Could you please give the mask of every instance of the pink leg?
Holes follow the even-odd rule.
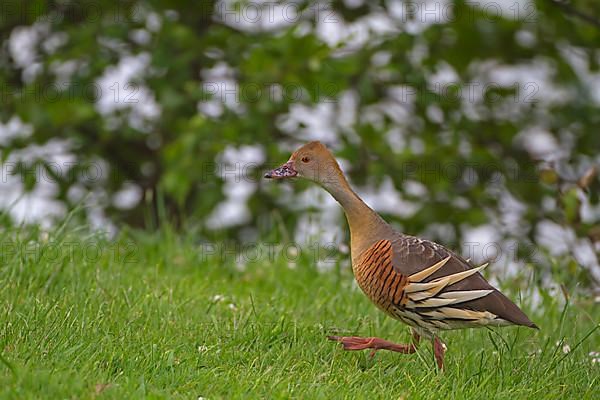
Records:
[[[372,349],[370,356],[373,357],[377,350],[387,350],[407,354],[411,354],[415,352],[417,348],[417,344],[397,344],[380,338],[372,337],[365,338],[352,336],[353,337],[328,336],[328,339],[339,342],[343,345],[343,350],[355,350]]]
[[[434,355],[437,362],[437,364],[440,370],[444,370],[444,355],[446,350],[446,346],[438,339],[440,338],[435,337],[433,341],[433,343]]]

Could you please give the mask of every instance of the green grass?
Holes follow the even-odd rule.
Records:
[[[380,351],[372,361],[365,352],[345,352],[324,337],[333,332],[378,336],[400,342],[410,340],[408,327],[383,315],[357,290],[348,267],[336,267],[325,273],[316,270],[311,252],[302,253],[294,268],[277,251],[272,260],[264,254],[240,269],[230,252],[226,257],[206,257],[197,240],[168,234],[128,234],[115,243],[78,231],[58,231],[47,237],[40,233],[21,230],[0,233],[3,247],[0,268],[0,399],[118,399],[141,398],[222,399],[243,398],[344,398],[479,399],[559,398],[600,399],[600,363],[593,363],[589,352],[600,351],[599,306],[588,299],[572,298],[567,308],[561,295],[544,297],[542,306],[534,310],[523,306],[541,328],[540,332],[523,328],[484,329],[449,332],[442,336],[448,346],[445,373],[436,372],[430,343],[425,342],[413,356]],[[564,354],[562,340],[572,349]],[[507,291],[510,296],[518,299],[518,293]]]

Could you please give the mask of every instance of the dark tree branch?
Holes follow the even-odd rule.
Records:
[[[592,25],[599,29],[600,29],[600,19],[593,16],[585,13],[579,10],[570,4],[563,0],[549,0],[551,4],[559,8],[567,14],[568,14]]]

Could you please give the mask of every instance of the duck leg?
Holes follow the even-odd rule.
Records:
[[[434,337],[433,341],[433,345],[434,355],[437,362],[437,364],[440,370],[444,370],[444,357],[446,349],[446,345],[437,337]]]
[[[342,344],[344,350],[354,350],[373,349],[370,353],[370,357],[374,356],[377,350],[387,350],[407,354],[411,354],[416,352],[420,338],[420,337],[413,329],[413,343],[409,344],[397,344],[380,338],[372,337],[367,337],[367,338],[352,336],[348,337],[342,336],[328,336],[328,340],[336,341]]]

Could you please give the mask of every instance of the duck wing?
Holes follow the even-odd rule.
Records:
[[[463,258],[443,246],[425,239],[400,234],[390,241],[391,249],[391,263],[396,273],[409,278],[405,289],[405,307],[417,310],[421,315],[435,320],[457,322],[451,325],[489,324],[490,320],[499,319],[497,325],[505,325],[509,323],[535,328],[537,327],[518,306],[486,281],[480,272],[486,265],[474,268]],[[478,321],[481,317],[486,321]]]

